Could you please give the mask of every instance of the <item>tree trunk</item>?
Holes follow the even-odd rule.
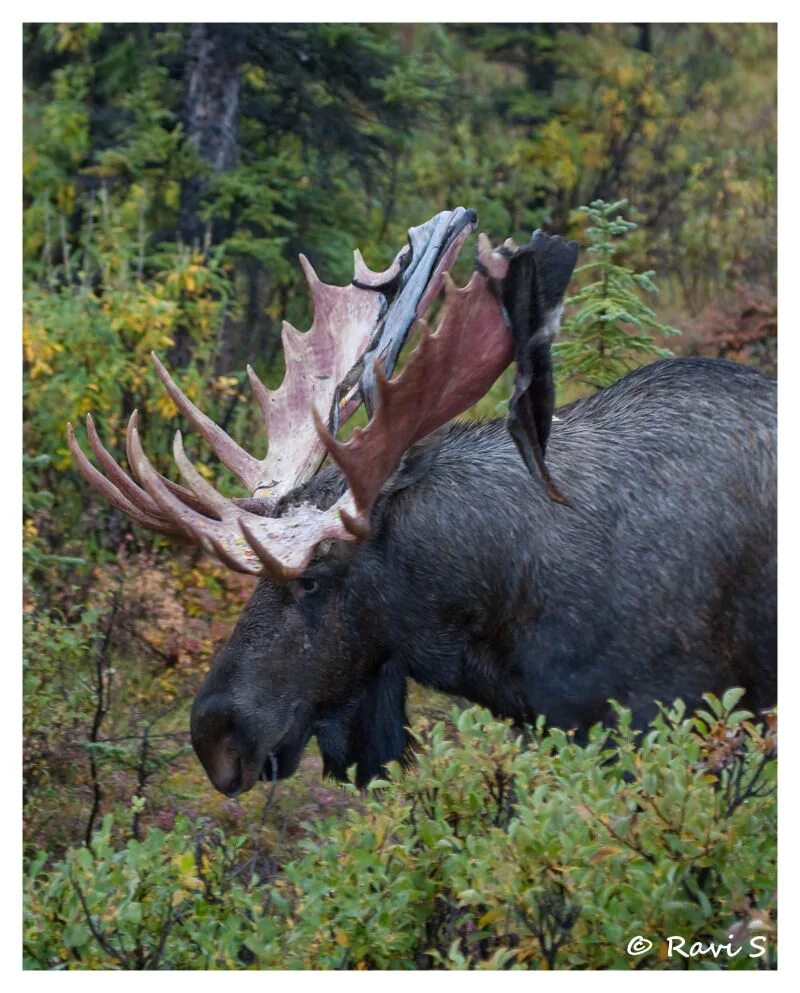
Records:
[[[209,173],[228,170],[237,164],[239,155],[238,137],[241,58],[235,26],[194,24],[189,27],[186,68],[186,89],[184,107],[184,124],[189,140],[193,143]],[[181,234],[184,241],[201,249],[209,242],[218,238],[219,233],[213,230],[211,222],[203,222],[199,216],[202,197],[208,186],[208,175],[196,174],[184,180],[181,195]]]
[[[183,179],[181,191],[180,238],[195,251],[205,253],[211,243],[221,240],[224,236],[221,225],[211,220],[204,221],[200,215],[203,196],[207,192],[211,175],[234,167],[238,161],[239,102],[242,58],[238,26],[195,23],[189,26],[186,53],[183,123],[187,136],[197,150],[205,168]],[[171,365],[184,368],[191,360],[192,346],[188,329],[177,328],[169,355]],[[225,317],[220,339],[225,340],[227,319]]]

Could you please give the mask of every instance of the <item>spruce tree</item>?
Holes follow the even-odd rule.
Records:
[[[567,316],[563,329],[563,338],[554,345],[559,383],[571,380],[597,388],[609,385],[650,357],[669,357],[673,352],[654,343],[653,332],[661,336],[669,336],[680,333],[676,329],[659,322],[655,313],[641,298],[641,291],[657,293],[652,271],[638,273],[616,261],[619,252],[627,247],[627,236],[637,225],[623,217],[621,211],[627,204],[626,199],[610,204],[601,199],[579,209],[588,215],[590,225],[586,231],[591,245],[586,249],[593,259],[575,270],[576,276],[583,272],[591,273],[593,279],[577,293],[565,301]]]

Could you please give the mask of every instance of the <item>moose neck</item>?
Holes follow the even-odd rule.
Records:
[[[501,420],[479,425],[454,424],[430,472],[413,487],[396,494],[386,512],[379,540],[385,573],[384,586],[395,592],[385,606],[393,661],[418,682],[446,692],[456,693],[520,721],[533,717],[527,706],[518,655],[517,632],[533,629],[539,608],[536,596],[537,524],[561,510],[529,475]]]

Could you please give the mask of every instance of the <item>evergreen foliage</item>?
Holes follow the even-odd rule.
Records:
[[[561,382],[572,380],[598,388],[612,384],[644,360],[673,355],[670,350],[655,345],[652,331],[663,337],[679,334],[677,330],[658,321],[656,313],[641,300],[640,292],[657,293],[652,271],[638,273],[617,261],[617,256],[626,249],[626,235],[637,227],[620,213],[627,201],[610,204],[598,200],[579,210],[587,215],[590,225],[586,231],[589,241],[587,252],[593,259],[575,270],[575,275],[590,273],[590,281],[565,301],[568,317],[563,326],[563,339],[554,345]]]

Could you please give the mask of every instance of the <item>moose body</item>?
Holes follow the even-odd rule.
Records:
[[[655,714],[655,701],[697,703],[702,693],[742,685],[751,708],[772,706],[776,693],[776,462],[775,381],[755,370],[720,360],[680,359],[658,362],[563,410],[553,424],[547,451],[549,472],[567,503],[554,502],[526,469],[503,421],[452,424],[434,457],[412,450],[385,487],[372,512],[372,536],[362,544],[332,543],[289,585],[262,580],[200,690],[192,714],[192,741],[215,786],[230,795],[250,787],[258,777],[291,775],[310,736],[316,735],[328,773],[342,777],[354,762],[361,784],[407,750],[405,699],[407,678],[487,706],[498,715],[529,722],[542,714],[552,724],[581,731],[610,716],[609,698],[629,707],[640,726]],[[327,508],[347,485],[337,467],[330,467],[281,501],[277,516],[303,501]]]

